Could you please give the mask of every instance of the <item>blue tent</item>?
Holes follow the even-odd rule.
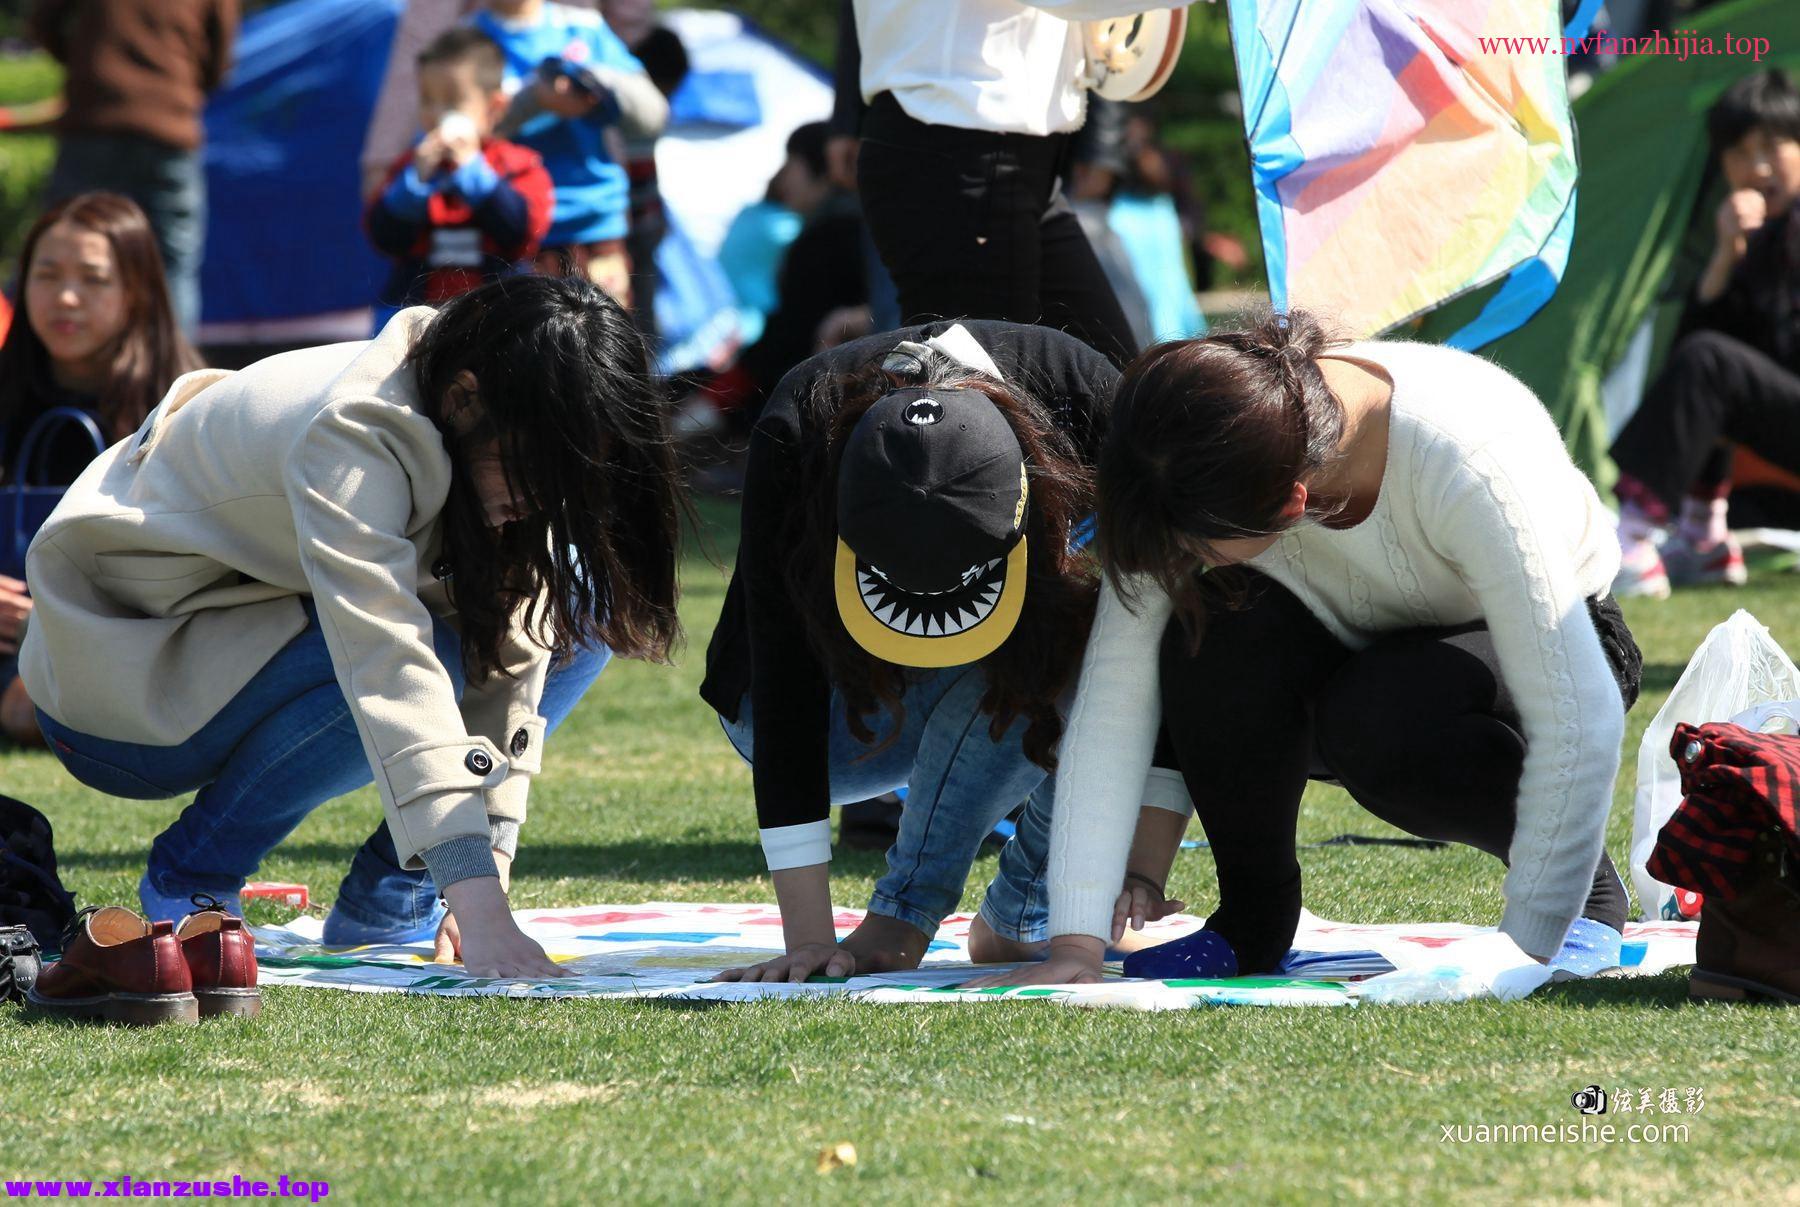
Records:
[[[255,15],[243,24],[232,75],[208,105],[206,165],[211,208],[202,280],[204,319],[210,323],[255,323],[294,319],[367,306],[388,270],[361,231],[360,151],[404,0],[295,0]]]

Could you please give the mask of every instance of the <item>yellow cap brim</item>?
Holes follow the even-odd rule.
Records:
[[[878,618],[865,602],[857,582],[857,557],[841,539],[837,543],[834,578],[836,604],[843,624],[856,643],[871,655],[897,665],[924,668],[938,668],[965,665],[978,661],[997,649],[1013,631],[1022,612],[1027,578],[1027,546],[1021,538],[1008,555],[1000,596],[987,616],[958,633],[933,636],[898,631]]]

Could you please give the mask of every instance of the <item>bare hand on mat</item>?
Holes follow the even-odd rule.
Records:
[[[477,877],[453,883],[443,891],[450,910],[437,938],[435,958],[441,963],[460,959],[469,974],[480,977],[537,979],[572,975],[549,959],[540,945],[520,930],[512,915],[508,899],[498,877]]]

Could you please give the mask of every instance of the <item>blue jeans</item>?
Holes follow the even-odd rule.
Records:
[[[306,601],[309,626],[284,647],[223,709],[185,743],[168,747],[113,741],[72,731],[39,710],[38,717],[48,744],[69,771],[84,784],[114,796],[144,800],[167,799],[196,790],[194,800],[152,844],[147,873],[152,889],[171,898],[203,892],[219,897],[237,891],[267,855],[317,806],[371,783],[373,777],[311,603]],[[356,853],[334,907],[366,925],[423,924],[435,911],[436,890],[427,872],[403,869],[385,821]],[[568,662],[552,667],[539,708],[552,732],[603,670],[611,652],[584,650]],[[448,623],[435,620],[433,644],[460,697],[465,680],[458,636]]]
[[[164,263],[171,301],[182,329],[191,338],[200,319],[200,268],[203,261],[207,212],[207,197],[201,152],[170,147],[140,135],[114,132],[74,132],[63,134],[46,192],[46,202],[56,202],[87,191],[104,190],[124,194],[140,206],[153,229]]]
[[[828,760],[831,804],[852,803],[907,787],[897,840],[887,855],[888,870],[876,886],[868,912],[898,919],[930,935],[956,907],[984,837],[1022,801],[1028,801],[1014,835],[1002,851],[998,874],[988,889],[979,912],[998,935],[1031,943],[1047,938],[1048,920],[1044,882],[1055,780],[1025,756],[1021,745],[1027,722],[1018,718],[996,742],[987,735],[991,719],[978,707],[988,685],[978,664],[915,674],[903,696],[904,719],[896,735],[890,715],[882,709],[869,718],[878,746],[865,746],[850,733],[841,696],[832,693]],[[753,762],[754,724],[747,695],[735,724],[720,717],[727,736],[746,762]]]

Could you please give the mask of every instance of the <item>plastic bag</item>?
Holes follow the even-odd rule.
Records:
[[[1668,751],[1677,722],[1732,721],[1758,731],[1777,723],[1800,725],[1794,719],[1800,708],[1800,670],[1752,614],[1740,609],[1710,632],[1698,648],[1671,693],[1646,730],[1639,748],[1630,864],[1633,884],[1645,918],[1655,920],[1674,910],[1674,889],[1650,877],[1645,865],[1661,828],[1681,802],[1680,775]]]

